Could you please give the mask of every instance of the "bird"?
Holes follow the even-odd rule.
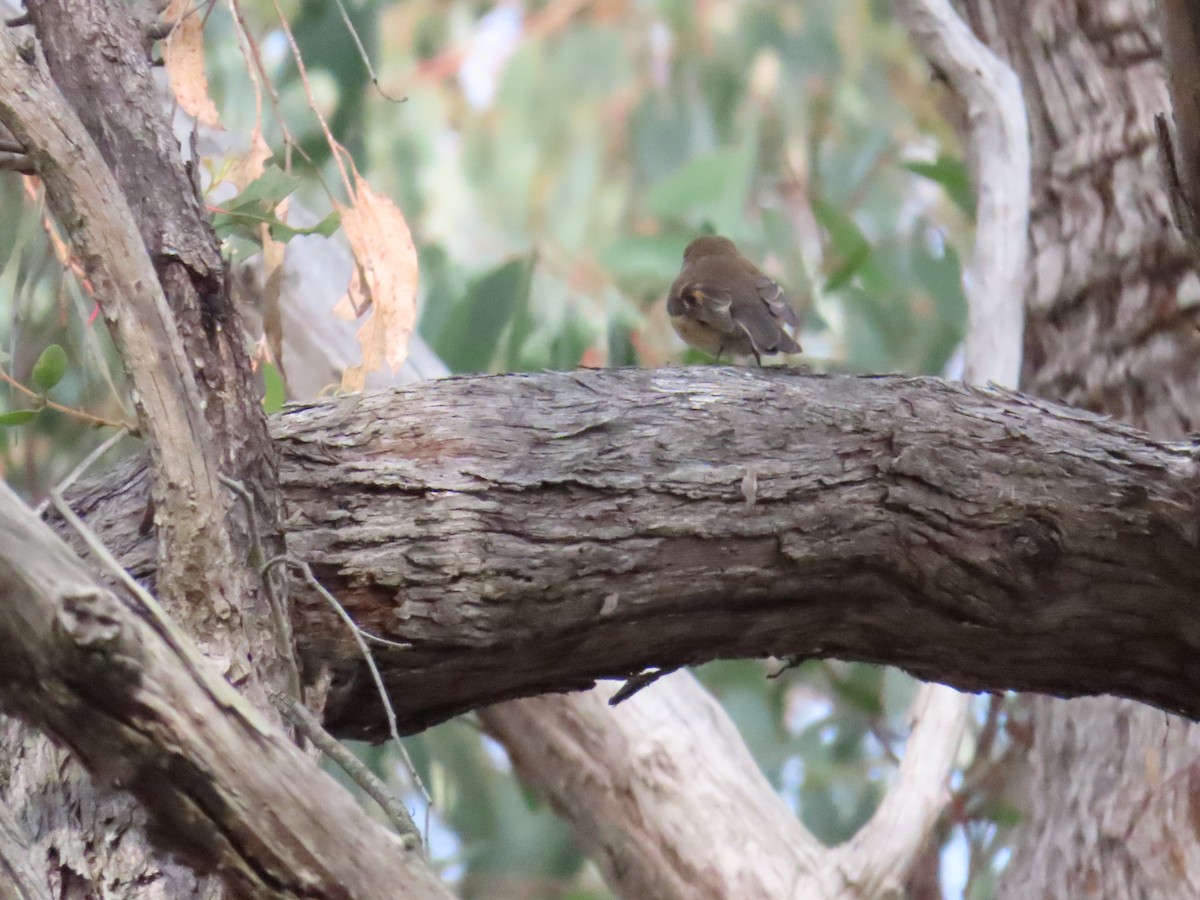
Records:
[[[725,352],[745,356],[752,354],[760,367],[762,355],[800,352],[801,347],[784,326],[796,328],[800,318],[789,304],[781,287],[741,254],[733,242],[727,238],[711,235],[697,238],[685,248],[682,267],[668,294],[667,311],[677,334],[688,344],[720,359]]]

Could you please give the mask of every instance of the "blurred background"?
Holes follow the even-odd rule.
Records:
[[[317,106],[373,187],[397,201],[420,254],[419,333],[454,373],[708,362],[677,341],[662,304],[688,241],[704,231],[726,235],[788,290],[803,319],[804,362],[820,371],[955,374],[965,314],[960,258],[973,240],[970,185],[938,85],[880,0],[794,0],[787,2],[620,0],[479,3],[420,0],[406,2],[282,0]],[[848,838],[872,814],[902,753],[913,681],[896,670],[816,661],[786,671],[780,662],[733,661],[710,664],[697,672],[730,712],[767,777],[815,834],[833,844]],[[439,868],[465,898],[601,898],[609,895],[562,825],[514,780],[503,752],[466,716],[406,741],[432,796],[431,843]],[[36,388],[35,363],[51,343],[65,348],[66,364],[50,395],[56,403],[111,420],[130,418],[120,367],[90,296],[49,238],[36,182],[6,175],[0,188],[0,364],[13,381]],[[973,729],[942,825],[914,877],[914,896],[989,897],[994,874],[1006,859],[1006,829],[1019,815],[1005,804],[1005,786],[1021,733],[1002,698],[977,698]],[[297,199],[321,216],[341,188],[272,0],[244,0],[238,7],[276,95],[265,94],[260,125],[279,165],[302,179]],[[49,408],[8,382],[0,387],[0,473],[34,501],[111,432]],[[259,113],[229,5],[201,6],[208,75],[230,153],[247,147]],[[390,749],[361,747],[362,755],[419,806]],[[356,34],[379,78],[376,88],[356,46]],[[138,448],[127,439],[107,454],[111,460]],[[224,163],[206,159],[209,176]]]

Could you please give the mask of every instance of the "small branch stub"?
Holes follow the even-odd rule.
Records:
[[[73,591],[62,596],[58,611],[57,622],[64,634],[80,647],[91,650],[102,650],[112,645],[120,638],[122,631],[120,602],[111,592],[97,588],[93,590]]]

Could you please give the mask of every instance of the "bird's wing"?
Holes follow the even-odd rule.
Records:
[[[789,303],[783,290],[777,283],[767,276],[760,273],[757,278],[755,284],[759,296],[767,306],[773,316],[786,324],[794,327],[799,325],[798,315]]]
[[[760,273],[755,280],[755,293],[734,306],[732,313],[735,322],[747,335],[758,352],[769,354],[778,352],[791,353],[799,352],[800,347],[784,329],[783,324],[795,325],[799,321],[795,311],[788,305],[783,290],[773,281]]]
[[[686,312],[696,319],[724,333],[732,333],[735,329],[732,313],[733,297],[729,291],[701,282],[690,282],[681,286],[677,293],[673,291],[668,304],[668,312],[672,315],[680,315]]]

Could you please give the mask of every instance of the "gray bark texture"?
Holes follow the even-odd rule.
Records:
[[[589,686],[593,680],[724,657],[829,656],[895,664],[923,677],[974,690],[1016,688],[1072,695],[1113,692],[1200,716],[1189,662],[1200,645],[1195,551],[1200,538],[1197,451],[1191,444],[1162,445],[1121,424],[1014,394],[973,389],[929,379],[805,375],[794,371],[708,367],[466,377],[290,407],[273,421],[293,553],[306,560],[365,630],[404,646],[376,650],[404,730],[416,730],[465,710],[504,699]],[[296,630],[304,658],[337,674],[326,723],[341,736],[380,736],[383,717],[352,643],[323,602],[296,589]],[[135,528],[141,477],[124,469],[73,497],[76,507],[138,577],[153,582],[152,553]]]
[[[270,690],[301,692],[286,608],[286,580],[263,581],[260,561],[284,550],[274,452],[250,372],[218,247],[151,78],[146,22],[136,20],[134,6],[76,0],[29,0],[33,32],[6,27],[0,34],[0,120],[24,148],[46,188],[49,205],[72,244],[123,357],[149,458],[153,517],[142,512],[158,567],[157,594],[187,631],[201,639],[209,662],[194,669],[207,677],[210,663],[257,704],[264,723],[275,715],[266,702]],[[1,848],[4,869],[39,873],[55,896],[208,897],[228,891],[259,896],[381,896],[382,884],[409,883],[418,894],[443,892],[420,859],[409,875],[384,867],[404,859],[388,850],[367,852],[355,870],[335,871],[349,858],[321,828],[365,836],[374,828],[343,793],[305,795],[310,814],[297,816],[265,782],[241,781],[203,761],[207,751],[221,756],[216,731],[237,727],[230,703],[189,704],[186,684],[174,695],[146,690],[127,704],[189,710],[191,731],[108,707],[97,722],[62,712],[78,683],[58,684],[45,671],[34,685],[20,679],[36,667],[15,668],[6,686],[24,685],[27,697],[6,696],[6,706],[73,748],[73,759],[48,744],[43,736],[10,722],[4,728],[3,800],[24,832],[24,846],[5,839]],[[41,559],[32,543],[26,557],[9,557],[2,599],[21,614],[74,600],[44,576],[37,590],[19,587]],[[278,751],[279,775],[292,763],[291,787],[320,777],[314,763],[283,742],[283,732],[268,724],[254,730]],[[220,882],[155,858],[143,827],[149,810],[159,849],[184,850],[197,873],[220,873]],[[143,805],[96,791],[89,776],[127,788]],[[93,689],[101,691],[115,659],[95,660]],[[10,660],[44,658],[32,649],[7,641]],[[224,757],[243,765],[262,751],[241,746]],[[133,745],[157,737],[157,756]],[[153,669],[154,655],[126,654]],[[300,855],[274,854],[287,841]],[[328,867],[323,851],[340,858]],[[194,792],[182,799],[171,787]]]
[[[1024,387],[1042,395],[1120,417],[1160,438],[1173,438],[1200,429],[1200,284],[1187,246],[1174,227],[1154,122],[1155,113],[1171,114],[1163,68],[1158,5],[1150,0],[1068,3],[1057,0],[964,0],[963,5],[979,34],[1016,69],[1023,83],[1032,128],[1034,181]],[[1034,735],[1026,815],[999,895],[1016,900],[1038,897],[1177,898],[1200,896],[1200,855],[1195,774],[1200,758],[1200,729],[1144,706],[1111,699],[1064,701],[1030,698]],[[1195,143],[1195,108],[1181,109],[1179,142]],[[1198,60],[1180,59],[1182,84],[1194,86]],[[1183,158],[1185,187],[1194,187],[1195,147],[1189,168]],[[1167,10],[1175,16],[1194,4],[1170,2]],[[1194,41],[1195,35],[1172,27],[1172,38]]]
[[[382,898],[403,884],[406,897],[443,899],[451,895],[431,872],[416,840],[407,841],[364,816],[353,798],[207,664],[188,639],[154,609],[126,592],[98,587],[76,556],[4,485],[0,484],[0,642],[0,700],[5,708],[60,739],[100,782],[131,792],[151,815],[158,849],[178,854],[198,872],[218,874],[232,895],[261,898]],[[170,882],[160,870],[140,885],[161,892]],[[99,836],[108,836],[111,823],[92,823]],[[58,884],[58,891],[67,895],[83,884]],[[136,896],[138,884],[121,885]],[[4,847],[11,864],[19,861]]]

